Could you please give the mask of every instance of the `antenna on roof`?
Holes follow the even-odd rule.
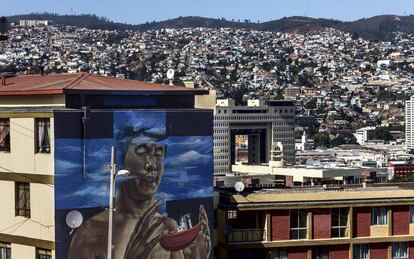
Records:
[[[169,85],[171,86],[173,85],[172,80],[174,77],[175,71],[172,69],[168,69],[167,73],[166,75],[169,80]]]

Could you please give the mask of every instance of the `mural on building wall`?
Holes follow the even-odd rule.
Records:
[[[86,132],[83,128],[79,113],[55,112],[55,121],[66,121],[72,116],[74,121],[79,121],[80,125],[74,131],[86,137],[78,137],[66,127],[56,127],[55,158],[56,252],[57,258],[107,258],[108,214],[110,167],[112,145],[116,148],[116,170],[129,170],[130,176],[118,177],[116,183],[116,210],[114,214],[114,258],[134,259],[139,258],[211,258],[211,227],[213,212],[213,197],[212,177],[213,165],[212,142],[212,126],[209,121],[210,112],[150,111],[121,111],[107,112],[99,117],[99,123],[85,122]],[[82,224],[75,230],[66,225],[66,215],[73,210],[79,211],[83,218]],[[197,125],[192,122],[191,116],[206,116],[206,125]],[[90,112],[88,116],[94,118],[94,112]]]

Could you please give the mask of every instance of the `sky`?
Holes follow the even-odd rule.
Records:
[[[240,20],[249,19],[253,21],[267,21],[295,15],[306,16],[318,18],[330,18],[348,21],[384,14],[406,15],[414,14],[414,0],[303,0],[179,0],[71,0],[67,1],[45,0],[16,0],[14,1],[3,1],[0,16],[6,16],[36,12],[55,12],[61,14],[84,14],[89,13],[107,17],[112,21],[134,24],[138,24],[153,20],[158,21],[181,16],[199,16]]]

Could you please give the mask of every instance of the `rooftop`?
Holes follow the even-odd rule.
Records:
[[[129,93],[138,92],[167,92],[171,94],[175,93],[195,95],[200,94],[208,94],[208,91],[201,89],[194,89],[176,86],[171,86],[146,82],[108,77],[85,73],[65,73],[63,74],[48,74],[42,75],[38,74],[34,75],[22,75],[5,78],[5,82],[0,84],[0,95],[37,95],[60,94],[78,92],[92,92],[96,93],[103,92],[125,92]]]
[[[368,203],[372,204],[379,203],[396,203],[401,202],[414,201],[414,186],[408,184],[404,185],[376,185],[364,188],[359,186],[335,187],[312,187],[284,189],[265,189],[247,194],[232,195],[230,198],[230,203],[237,204],[237,207],[243,208],[256,207],[283,207],[306,206],[322,205],[339,206],[344,206],[344,204],[363,204]]]

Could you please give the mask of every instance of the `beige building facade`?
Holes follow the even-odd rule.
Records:
[[[0,120],[9,122],[9,148],[0,152],[0,203],[1,207],[0,234],[0,249],[3,253],[8,254],[13,258],[35,259],[43,255],[43,258],[54,258],[55,223],[54,216],[54,176],[53,117],[53,97],[49,107],[45,97],[41,108],[28,105],[21,106],[24,102],[18,99],[14,105],[10,97],[8,106],[3,102],[0,114]],[[39,141],[36,126],[39,119],[49,120],[49,136],[50,149],[46,152],[38,152],[36,146]],[[24,194],[20,191],[21,186],[25,186]],[[23,206],[26,212],[17,211]],[[3,128],[3,135],[7,130]],[[26,98],[28,104],[31,100]]]

